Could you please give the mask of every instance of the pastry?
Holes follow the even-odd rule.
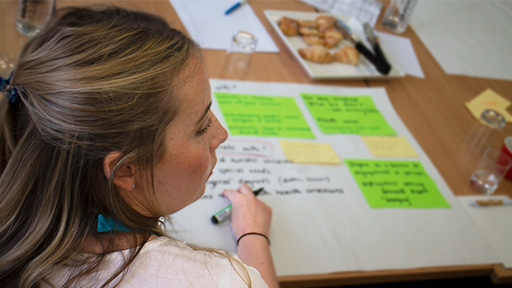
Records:
[[[296,36],[298,33],[298,24],[296,20],[286,17],[282,17],[279,21],[279,27],[280,29],[285,35],[290,36]]]
[[[306,44],[311,45],[320,45],[325,46],[325,40],[322,38],[318,36],[303,36],[303,40]]]
[[[333,58],[329,51],[323,46],[318,45],[314,45],[306,48],[302,48],[298,50],[299,54],[305,59],[313,62],[320,63],[331,63],[333,60]]]
[[[300,27],[304,27],[316,29],[318,28],[318,24],[313,20],[307,20],[297,19],[297,21]]]
[[[302,35],[310,36],[314,36],[319,35],[319,31],[316,29],[305,27],[300,27],[299,29],[299,33]]]
[[[358,65],[359,57],[359,52],[352,46],[345,46],[333,54],[334,60],[340,62],[356,66]]]
[[[325,41],[325,45],[327,48],[331,48],[336,46],[339,42],[343,40],[343,35],[337,30],[333,28],[330,28],[324,32]]]
[[[334,27],[334,23],[335,23],[336,19],[335,17],[326,15],[321,15],[323,16],[318,16],[315,21],[318,25],[318,29],[321,33],[322,32]]]

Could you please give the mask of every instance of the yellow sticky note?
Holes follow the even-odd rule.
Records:
[[[492,109],[504,116],[507,122],[512,122],[512,115],[506,111],[508,106],[511,104],[508,100],[491,90],[492,89],[487,89],[469,102],[464,103],[468,109],[476,119],[479,119],[481,114],[484,109]]]
[[[341,161],[337,154],[333,149],[330,144],[324,143],[320,143],[304,142],[296,141],[280,140],[279,142],[282,149],[287,159],[295,163],[312,164],[340,164]]]
[[[512,115],[506,111],[506,108],[502,107],[493,107],[483,106],[478,103],[465,103],[465,104],[467,108],[472,114],[475,118],[475,119],[479,119],[481,114],[484,109],[491,109],[501,114],[506,120],[506,122],[512,122]]]
[[[377,157],[420,157],[404,136],[400,136],[396,137],[384,136],[360,136],[372,154]]]
[[[481,105],[489,106],[490,107],[495,106],[497,107],[502,106],[507,107],[512,103],[506,99],[492,90],[492,89],[488,88],[469,102],[467,103],[477,103]]]

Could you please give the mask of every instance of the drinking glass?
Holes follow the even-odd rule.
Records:
[[[221,74],[221,78],[225,79],[229,79],[242,80],[246,78],[249,70],[252,55],[256,48],[257,40],[255,36],[248,32],[244,31],[239,31],[233,36],[230,49],[228,50]]]
[[[507,155],[501,152],[501,150],[493,148],[488,148],[485,152],[475,170],[470,178],[470,184],[473,189],[480,193],[489,195],[493,194],[506,173],[512,165],[512,159]]]
[[[24,35],[30,37],[35,35],[40,32],[49,20],[54,12],[55,4],[55,0],[19,0],[18,4],[18,8],[16,20],[16,27],[19,32]]]
[[[387,29],[392,31],[396,33],[403,33],[406,29],[408,25],[410,17],[415,6],[418,0],[392,0],[389,5],[382,22],[383,26]]]

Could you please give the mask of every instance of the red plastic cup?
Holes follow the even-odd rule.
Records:
[[[502,147],[501,153],[506,155],[510,158],[512,159],[512,136],[507,136],[509,137],[506,137]],[[512,180],[512,168],[509,168],[508,172],[505,174],[505,178],[509,180]]]

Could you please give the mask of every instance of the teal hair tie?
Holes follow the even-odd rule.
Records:
[[[109,217],[99,214],[98,217],[97,232],[107,232],[112,231],[131,232],[132,230],[128,227],[121,223]]]

